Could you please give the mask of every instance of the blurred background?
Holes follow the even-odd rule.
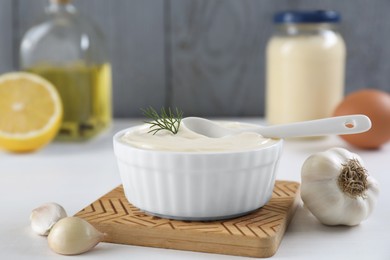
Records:
[[[342,21],[340,30],[347,47],[346,83],[345,93],[364,88],[376,88],[390,92],[390,21],[389,17],[390,0],[360,0],[350,1],[328,0],[193,0],[74,0],[73,2],[80,12],[95,22],[105,34],[108,43],[113,75],[113,108],[115,117],[136,117],[141,116],[140,108],[169,106],[181,108],[186,116],[192,115],[203,116],[264,116],[265,72],[265,50],[267,42],[273,31],[272,17],[275,12],[284,10],[331,9],[341,13]],[[41,21],[47,0],[0,0],[0,74],[19,69],[19,45],[24,33],[32,26]]]

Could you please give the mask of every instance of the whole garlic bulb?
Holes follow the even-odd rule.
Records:
[[[66,212],[62,206],[56,203],[50,202],[43,205],[33,210],[30,215],[31,227],[37,234],[42,235],[47,235],[54,224],[61,219],[68,216]]]
[[[378,184],[375,179],[368,175],[361,158],[356,154],[352,153],[345,149],[341,148],[333,148],[326,151],[315,154],[311,156],[304,162],[301,172],[301,197],[305,205],[320,222],[327,225],[345,225],[352,226],[357,225],[368,217],[374,209],[377,197],[379,193]]]
[[[93,226],[85,220],[77,217],[66,217],[57,222],[53,227],[50,232],[48,236],[48,243],[50,248],[55,252],[59,254],[68,255],[74,255],[83,253],[90,250],[100,242],[101,242],[104,237],[104,234],[100,232]]]

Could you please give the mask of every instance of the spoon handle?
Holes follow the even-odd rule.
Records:
[[[363,115],[348,115],[344,116],[341,116],[321,119],[308,121],[300,122],[278,125],[268,126],[263,128],[256,131],[265,137],[281,138],[298,137],[319,136],[330,135],[351,134],[365,132],[371,128],[371,121],[367,116]]]

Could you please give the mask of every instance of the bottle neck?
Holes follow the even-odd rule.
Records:
[[[46,9],[46,12],[49,14],[62,14],[60,13],[67,14],[73,14],[77,13],[77,9],[72,4],[70,0],[50,0],[50,3]]]
[[[333,31],[337,32],[337,24],[331,23],[300,23],[302,24],[296,23],[287,23],[283,24],[279,24],[276,26],[277,30],[277,33],[283,35],[288,35],[290,36],[303,34],[307,35],[314,34],[319,34],[325,31]]]

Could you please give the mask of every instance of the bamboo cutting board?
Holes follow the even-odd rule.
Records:
[[[245,216],[227,220],[204,222],[185,221],[171,220],[148,215],[138,209],[129,203],[125,197],[122,186],[119,186],[76,214],[76,216],[83,218],[107,235],[104,241],[113,243],[135,245],[184,250],[255,257],[269,257],[275,254],[277,250],[288,224],[293,216],[298,200],[299,182],[277,181],[274,188],[271,200],[263,207]]]

